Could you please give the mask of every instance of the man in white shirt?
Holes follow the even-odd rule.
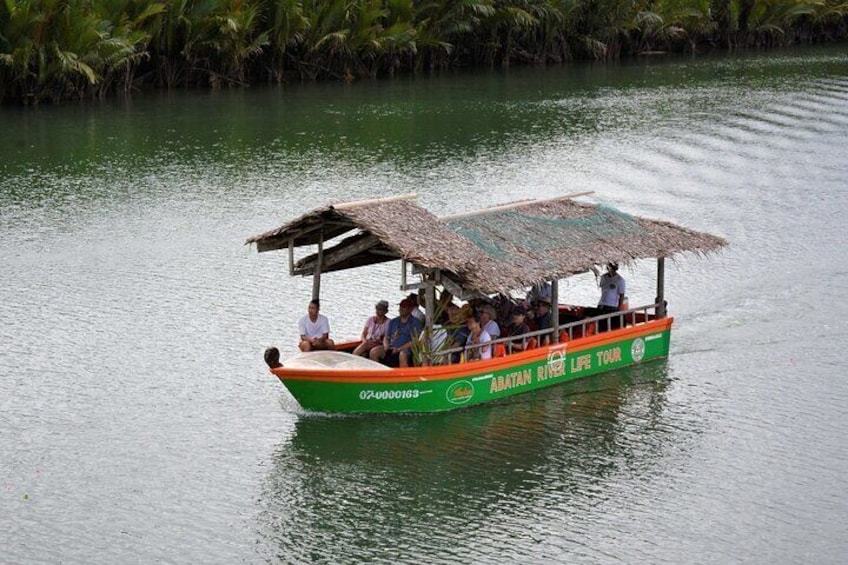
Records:
[[[618,272],[618,264],[614,262],[610,262],[607,266],[607,272],[601,276],[599,283],[601,290],[601,295],[598,307],[599,314],[611,313],[620,310],[625,301],[626,285],[625,279]],[[610,328],[608,321],[602,321],[600,328]],[[619,325],[619,319],[614,319],[611,328],[613,329]]]
[[[500,328],[496,318],[496,312],[493,306],[486,304],[480,308],[480,321],[484,329],[493,340],[500,338]]]
[[[320,305],[318,299],[314,299],[309,302],[307,315],[299,320],[298,325],[301,340],[299,344],[299,349],[305,352],[316,350],[325,350],[334,348],[334,343],[329,337],[330,329],[329,322],[327,317],[319,313]]]

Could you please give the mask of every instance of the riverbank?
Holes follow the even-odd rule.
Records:
[[[233,0],[163,2],[86,0],[25,0],[0,4],[0,103],[30,105],[74,99],[99,98],[139,89],[201,86],[213,88],[308,80],[353,80],[460,67],[504,67],[513,64],[546,64],[574,60],[607,60],[647,53],[771,47],[845,40],[848,36],[848,5],[834,0],[757,0],[729,1],[662,0],[652,3],[578,1],[566,4],[549,0],[482,0],[421,3],[408,0],[329,0],[324,2]]]

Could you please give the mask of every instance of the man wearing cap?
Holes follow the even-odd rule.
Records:
[[[550,330],[553,326],[553,317],[551,311],[551,298],[542,296],[538,298],[537,306],[537,310],[535,319],[538,330]],[[546,333],[539,336],[539,341],[540,345],[547,345],[551,342],[551,337],[550,333]]]
[[[372,360],[380,362],[393,367],[407,367],[412,365],[412,343],[423,330],[423,323],[411,315],[414,304],[408,297],[400,302],[399,308],[400,316],[391,320],[388,324],[387,331],[383,339],[383,344],[371,350],[369,356]]]
[[[509,336],[522,336],[530,332],[530,329],[525,320],[526,316],[526,311],[525,307],[521,305],[516,305],[512,311],[512,322],[509,327]],[[525,351],[527,343],[524,339],[515,339],[510,342],[512,351]]]
[[[388,302],[385,300],[380,300],[375,306],[375,315],[371,316],[367,319],[361,335],[361,342],[353,351],[353,355],[367,356],[373,348],[379,346],[382,342],[387,330],[388,324],[390,320],[386,315],[388,311]]]
[[[526,297],[526,301],[533,304],[537,303],[540,298],[545,297],[549,299],[552,297],[552,285],[550,281],[537,282],[532,286]]]
[[[599,314],[611,313],[619,310],[624,303],[626,290],[626,284],[625,280],[618,272],[618,264],[614,262],[610,262],[607,266],[607,272],[602,275],[599,282],[599,286],[601,290],[601,295],[598,307]],[[608,323],[601,326],[609,326]],[[618,321],[616,320],[613,325]]]

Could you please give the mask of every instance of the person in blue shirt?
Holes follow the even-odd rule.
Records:
[[[423,331],[423,323],[410,314],[415,306],[412,300],[406,298],[400,302],[399,309],[400,315],[390,321],[382,345],[372,349],[369,355],[372,360],[380,362],[392,367],[407,367],[412,366],[412,344]]]

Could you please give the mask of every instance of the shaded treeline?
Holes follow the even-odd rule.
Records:
[[[180,0],[157,2],[134,0],[0,0],[0,101],[34,102],[101,96],[147,84],[162,87],[206,85],[218,86],[291,80],[352,79],[459,66],[504,66],[513,63],[546,63],[577,59],[606,59],[648,51],[693,51],[705,46],[756,47],[841,40],[848,36],[848,0]]]

